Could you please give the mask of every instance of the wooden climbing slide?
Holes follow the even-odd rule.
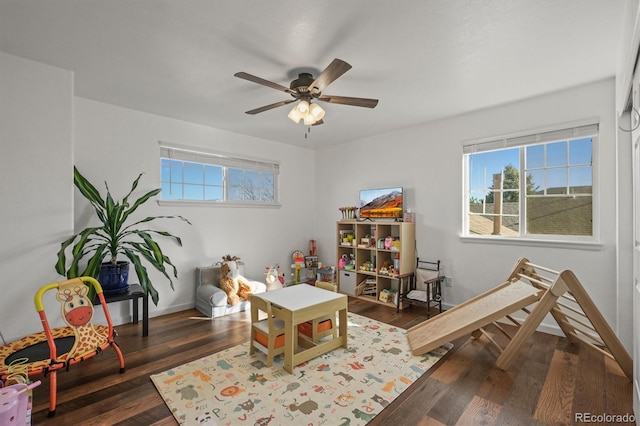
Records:
[[[520,258],[504,283],[472,299],[409,329],[406,334],[413,355],[421,355],[459,337],[470,334],[476,338],[484,335],[500,352],[495,364],[505,371],[516,357],[522,346],[533,334],[547,314],[551,314],[570,341],[575,344],[582,343],[617,362],[627,377],[632,380],[632,361],[628,353],[593,302],[575,275],[569,270],[559,272],[531,263],[526,258]],[[504,348],[483,329],[492,323],[509,340]],[[500,323],[506,321],[516,326],[516,333],[510,333]],[[519,311],[526,319],[516,319],[513,315]]]

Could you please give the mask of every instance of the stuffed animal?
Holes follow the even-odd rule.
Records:
[[[227,255],[222,257],[223,261],[220,273],[220,287],[227,295],[229,305],[235,306],[241,299],[249,300],[250,296],[255,290],[246,278],[240,275],[237,261],[240,259],[236,256]]]
[[[266,271],[266,276],[267,290],[270,290],[282,288],[284,284],[284,276],[280,275],[278,270],[279,268],[279,264],[274,265],[266,266],[267,273]]]

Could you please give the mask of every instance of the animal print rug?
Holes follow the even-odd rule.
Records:
[[[272,367],[265,366],[266,358],[259,351],[250,356],[248,342],[151,376],[153,383],[179,423],[183,425],[296,425],[364,425],[438,361],[453,346],[449,344],[422,356],[411,356],[404,329],[348,313],[348,349],[340,348],[296,367],[292,375],[284,370],[281,357],[277,357]]]

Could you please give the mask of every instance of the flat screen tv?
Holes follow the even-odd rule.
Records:
[[[359,197],[360,202],[359,213],[359,217],[363,219],[385,218],[392,219],[398,219],[403,217],[403,187],[395,187],[393,188],[385,188],[360,190]]]

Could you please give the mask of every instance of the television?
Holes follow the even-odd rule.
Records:
[[[403,187],[394,187],[392,188],[385,188],[360,190],[359,195],[360,204],[359,207],[359,217],[362,219],[373,219],[378,218],[399,219],[403,217]]]

